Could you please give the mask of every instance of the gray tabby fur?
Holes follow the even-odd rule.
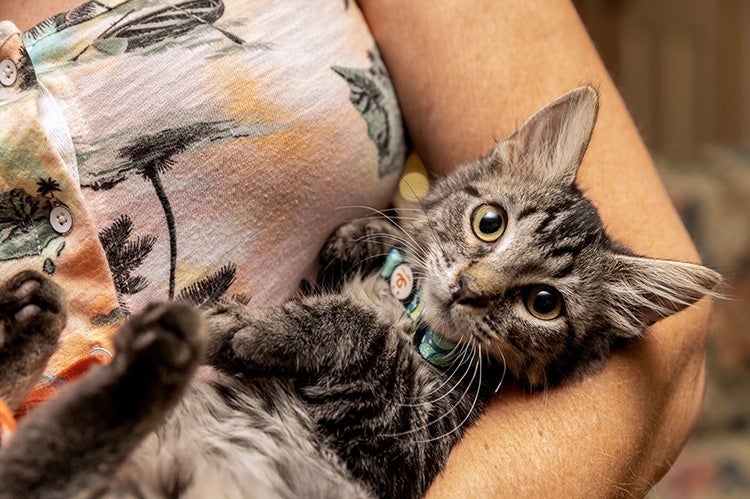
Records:
[[[420,212],[397,223],[379,217],[355,221],[340,227],[322,250],[319,285],[330,292],[312,294],[270,309],[250,309],[238,304],[223,304],[202,314],[181,303],[154,305],[128,321],[115,338],[117,354],[109,365],[99,368],[26,417],[0,452],[0,497],[359,497],[420,497],[443,466],[450,450],[508,374],[529,389],[545,388],[598,370],[617,343],[641,336],[648,325],[697,301],[717,285],[720,276],[703,266],[638,257],[606,236],[595,208],[574,186],[576,172],[591,137],[599,98],[591,87],[582,86],[542,109],[486,156],[436,184]],[[42,369],[64,323],[62,292],[43,276],[26,271],[0,288],[3,323],[0,332],[0,395],[16,405],[28,389],[14,390],[20,378],[30,379]],[[442,370],[422,359],[415,346],[421,333],[375,271],[392,245],[405,249],[427,301],[423,322],[443,336],[460,343],[455,364]],[[530,286],[541,284],[557,288],[564,300],[564,315],[546,322],[533,317],[523,303]],[[477,206],[490,203],[507,212],[507,229],[496,242],[483,242],[473,234],[470,219]]]

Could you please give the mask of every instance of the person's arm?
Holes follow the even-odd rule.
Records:
[[[641,254],[697,262],[697,254],[659,180],[648,153],[628,113],[570,2],[566,1],[464,0],[362,0],[358,1],[373,32],[393,80],[408,128],[418,152],[430,170],[439,174],[489,151],[494,141],[510,133],[537,109],[575,87],[591,82],[601,90],[601,110],[591,144],[583,163],[577,183],[600,210],[609,233]],[[452,452],[445,472],[434,483],[427,497],[606,497],[644,493],[664,474],[681,449],[697,419],[703,394],[705,344],[711,305],[705,301],[653,327],[644,341],[614,355],[602,372],[579,383],[529,396],[506,388]]]

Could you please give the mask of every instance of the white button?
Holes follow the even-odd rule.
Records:
[[[5,86],[10,86],[14,84],[16,80],[17,76],[17,68],[14,62],[11,59],[7,58],[0,61],[0,83]]]
[[[56,206],[51,210],[50,217],[50,223],[55,231],[61,234],[67,233],[72,228],[73,221],[71,212],[65,206]]]
[[[400,264],[393,272],[390,279],[390,287],[393,296],[400,300],[407,298],[411,293],[414,281],[412,270],[407,264]]]

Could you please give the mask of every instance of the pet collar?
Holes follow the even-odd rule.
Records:
[[[405,263],[401,252],[394,247],[389,252],[380,272],[381,277],[389,283],[392,295],[404,303],[407,315],[414,321],[418,321],[424,309],[424,302],[421,297],[421,289],[415,289],[415,280],[412,269]],[[454,350],[457,345],[441,337],[425,325],[425,331],[418,348],[419,352],[428,362],[437,367],[444,368],[449,366],[454,360]]]

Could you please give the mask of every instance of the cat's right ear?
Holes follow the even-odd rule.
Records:
[[[514,170],[519,174],[557,185],[572,185],[592,135],[598,111],[598,92],[591,86],[584,86],[575,89],[552,102],[537,112],[526,121],[519,130],[497,145],[493,155],[499,155],[500,162]]]

